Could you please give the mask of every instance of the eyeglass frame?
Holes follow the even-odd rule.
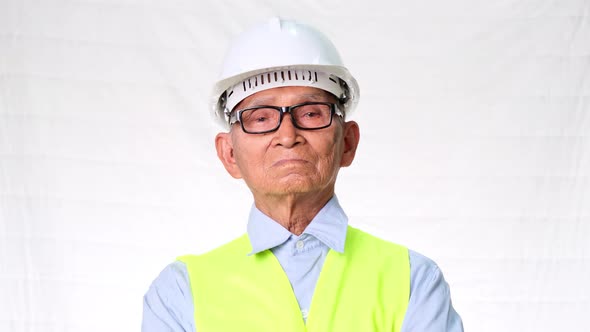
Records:
[[[240,122],[241,129],[246,133],[251,134],[264,134],[276,131],[280,128],[285,113],[289,113],[291,116],[291,122],[295,128],[302,130],[317,130],[329,127],[332,125],[334,113],[344,119],[344,113],[339,107],[337,103],[323,102],[305,102],[289,106],[282,106],[260,105],[246,108],[234,111],[230,116],[228,121],[230,126],[237,122]],[[330,120],[328,124],[324,126],[311,128],[300,127],[296,122],[295,117],[292,116],[291,111],[295,108],[307,105],[326,105],[330,106]],[[280,114],[278,122],[275,128],[260,132],[252,132],[246,130],[242,121],[242,114],[244,111],[255,110],[265,108],[270,108],[279,112]]]

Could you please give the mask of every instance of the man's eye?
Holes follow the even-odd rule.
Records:
[[[309,118],[315,118],[320,116],[320,113],[319,112],[315,112],[309,111],[311,112],[307,112],[303,114],[304,117]]]
[[[242,114],[242,120],[246,122],[253,123],[265,123],[271,121],[274,117],[276,112],[275,110],[271,110],[264,108],[259,109],[255,109],[246,111]]]

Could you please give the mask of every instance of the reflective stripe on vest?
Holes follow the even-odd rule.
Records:
[[[280,264],[270,250],[247,256],[251,249],[247,234],[202,256],[191,255],[178,257],[187,266],[194,302],[196,332],[226,332],[230,331],[259,332],[271,331],[292,332],[343,332],[400,331],[410,295],[410,268],[407,248],[380,239],[349,226],[343,255],[331,249],[327,255],[315,288],[306,324],[303,319],[289,281]]]

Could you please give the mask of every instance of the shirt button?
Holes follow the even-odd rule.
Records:
[[[304,310],[301,311],[301,313],[304,319],[307,319],[308,317],[308,311],[304,309]]]
[[[296,242],[296,248],[298,249],[302,249],[304,246],[304,241],[300,240]]]

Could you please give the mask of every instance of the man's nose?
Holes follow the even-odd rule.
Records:
[[[276,132],[277,139],[277,143],[285,147],[291,147],[301,142],[302,138],[299,133],[299,130],[294,126],[291,115],[292,114],[286,113],[282,115],[283,117],[280,125]]]

